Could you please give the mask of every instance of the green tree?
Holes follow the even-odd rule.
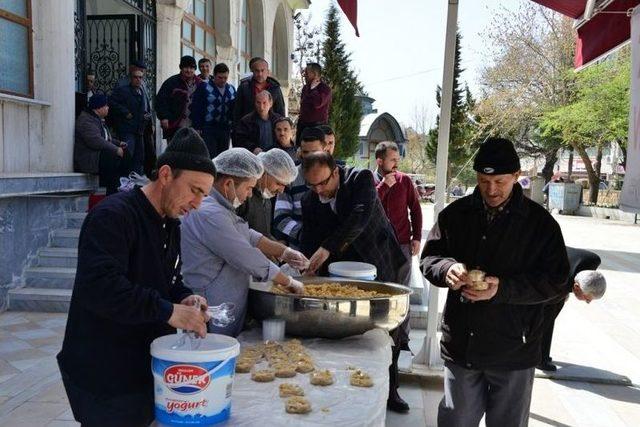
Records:
[[[333,3],[328,12],[324,29],[324,40],[322,48],[323,72],[325,79],[332,89],[332,103],[329,117],[329,121],[334,130],[338,144],[334,155],[338,158],[347,158],[353,156],[358,149],[359,143],[358,139],[362,114],[362,106],[356,96],[359,91],[364,92],[351,66],[351,54],[346,52],[344,44],[341,40],[338,13],[337,9]]]
[[[449,186],[452,177],[460,174],[470,158],[473,154],[474,124],[470,114],[475,105],[475,101],[467,85],[463,85],[461,81],[461,74],[464,70],[461,66],[460,44],[461,36],[459,31],[456,35],[456,42],[454,66],[451,120],[449,139],[449,145],[447,179],[447,186]],[[436,163],[440,118],[438,114],[435,127],[429,130],[426,147],[427,156],[431,162]],[[436,90],[436,101],[439,109],[441,104],[441,89],[439,85]]]
[[[513,140],[519,153],[535,159],[544,159],[543,175],[547,181],[551,178],[554,166],[558,159],[558,151],[564,145],[559,135],[543,134],[538,130],[538,122],[545,111],[569,104],[573,98],[575,74],[573,70],[573,53],[575,48],[573,20],[527,1],[515,12],[505,9],[497,11],[485,36],[489,46],[487,66],[483,68],[481,75],[482,94],[476,111],[482,118],[483,133],[503,136]]]
[[[564,143],[571,146],[583,161],[587,172],[590,186],[589,201],[596,204],[599,188],[601,159],[603,147],[614,140],[624,148],[627,139],[630,96],[630,56],[628,50],[622,50],[617,57],[589,67],[578,73],[576,84],[576,100],[570,104],[546,111],[540,122],[542,136],[550,136],[560,135]],[[596,159],[593,163],[587,151],[590,147],[596,149]]]

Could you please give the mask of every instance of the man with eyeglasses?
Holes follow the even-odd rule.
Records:
[[[129,84],[115,88],[109,100],[110,116],[118,138],[127,143],[127,150],[132,159],[132,170],[139,174],[143,174],[144,154],[144,137],[145,128],[151,124],[151,107],[149,99],[143,86],[144,78],[144,70],[136,67],[130,74]]]
[[[378,281],[398,282],[400,269],[407,261],[395,236],[394,230],[388,220],[376,191],[373,174],[370,170],[338,166],[329,152],[313,152],[303,158],[302,169],[305,182],[310,190],[302,197],[302,230],[300,239],[302,252],[310,259],[309,274],[327,275],[327,269],[330,262],[343,261],[358,261],[376,265]],[[395,342],[392,351],[392,363],[389,370],[390,378],[389,398],[387,404],[389,409],[399,412],[406,412],[410,408],[398,395],[398,377],[397,362],[401,348],[408,342],[406,328],[400,326],[389,333]]]

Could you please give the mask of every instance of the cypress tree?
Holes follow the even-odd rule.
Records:
[[[337,145],[334,155],[338,158],[349,158],[357,152],[359,144],[358,139],[362,114],[362,107],[356,95],[363,90],[351,66],[351,54],[346,52],[344,44],[341,40],[337,7],[333,3],[328,12],[324,30],[324,40],[322,48],[323,74],[326,81],[332,89],[332,103],[329,116],[329,123],[332,127],[336,135]]]
[[[473,97],[467,86],[461,84],[461,74],[464,70],[461,66],[460,41],[461,36],[459,31],[456,35],[456,42],[454,66],[451,121],[449,139],[448,169],[447,186],[452,175],[458,173],[472,154],[472,148],[473,128],[468,117],[475,104]],[[436,164],[440,117],[438,114],[435,127],[429,130],[426,147],[425,147],[429,160]],[[441,89],[439,85],[436,90],[436,102],[440,109],[442,98]]]

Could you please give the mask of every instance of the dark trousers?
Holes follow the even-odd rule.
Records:
[[[394,344],[392,348],[392,362],[389,368],[389,376],[390,380],[389,385],[389,396],[391,397],[395,395],[399,386],[399,382],[398,361],[401,350],[409,350],[408,344],[409,342],[410,319],[408,315],[406,320],[395,329],[389,332]]]
[[[543,335],[541,344],[542,354],[542,363],[547,363],[551,362],[550,352],[555,322],[556,319],[564,305],[565,301],[563,300],[562,302],[546,305],[544,307]]]
[[[72,381],[66,373],[61,371],[63,382],[75,420],[81,423],[81,427],[148,427],[155,418],[154,408],[153,387],[146,393],[123,394],[116,397],[101,397],[79,387]]]
[[[504,426],[515,427],[523,427],[528,425],[531,397],[535,368],[511,371],[501,370],[479,370],[467,369],[449,362],[445,362],[444,396],[440,403],[438,413],[438,427],[477,427],[484,413],[487,427],[500,427]]]
[[[206,126],[202,131],[202,135],[208,150],[211,158],[215,158],[221,153],[229,148],[230,142],[230,129]]]
[[[106,187],[106,194],[109,195],[117,192],[117,190],[120,184],[119,179],[122,176],[128,176],[131,165],[131,157],[126,150],[122,158],[110,151],[106,150],[101,150],[99,157],[99,185],[105,187]]]
[[[119,135],[121,141],[126,142],[127,146],[126,150],[130,154],[132,161],[132,170],[137,173],[141,175],[144,173],[144,168],[143,170],[145,151],[143,135],[134,133],[125,133]]]

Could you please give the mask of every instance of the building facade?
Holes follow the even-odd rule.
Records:
[[[178,63],[182,54],[211,58],[213,63],[224,62],[230,67],[230,83],[237,83],[240,77],[248,72],[248,59],[255,56],[264,57],[271,65],[272,75],[280,81],[287,100],[293,43],[293,12],[310,6],[307,0],[16,0],[0,3],[0,105],[0,310],[5,306],[7,289],[24,286],[24,270],[39,248],[51,243],[56,227],[64,227],[67,212],[86,210],[86,195],[97,188],[96,177],[73,173],[73,142],[75,114],[75,93],[85,91],[85,75],[90,68],[95,74],[96,88],[108,93],[119,79],[126,76],[130,62],[142,59],[147,65],[146,84],[150,93],[155,93],[165,79],[179,72]]]

